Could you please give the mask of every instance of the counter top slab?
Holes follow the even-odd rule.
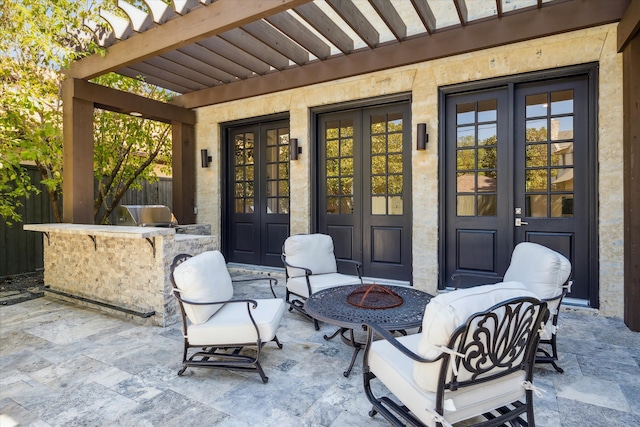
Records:
[[[25,224],[22,229],[30,231],[54,233],[98,236],[122,238],[149,238],[159,236],[175,235],[175,229],[164,227],[147,227],[125,226],[101,225],[78,224],[62,223],[53,223],[51,224]]]

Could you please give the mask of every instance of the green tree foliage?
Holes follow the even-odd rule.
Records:
[[[98,6],[113,9],[116,2],[100,4],[70,0],[16,0],[0,4],[0,214],[6,221],[20,221],[16,209],[20,204],[19,199],[37,190],[22,170],[21,163],[32,162],[39,169],[51,199],[55,218],[61,222],[62,165],[62,103],[60,90],[63,77],[61,71],[72,61],[88,54],[100,52],[99,48],[87,34],[83,25],[85,19],[101,22],[96,15]],[[128,187],[138,188],[144,180],[157,179],[153,166],[157,159],[168,170],[170,166],[170,129],[166,125],[114,113],[95,110],[95,145],[94,168],[99,190],[96,196],[94,214],[97,223],[104,223]],[[136,80],[112,74],[95,79],[97,83],[164,101],[168,99],[171,94]]]

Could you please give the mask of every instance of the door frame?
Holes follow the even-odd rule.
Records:
[[[317,232],[319,229],[320,204],[318,199],[319,177],[319,173],[318,166],[321,154],[318,135],[318,120],[320,115],[331,113],[339,113],[343,111],[381,107],[389,104],[406,103],[409,105],[410,123],[412,118],[412,92],[402,92],[399,93],[364,99],[355,100],[339,103],[319,106],[310,109],[310,165],[309,172],[311,175],[310,185],[311,184],[310,196],[311,214],[309,220],[310,232]],[[413,167],[409,174],[410,183],[413,179]],[[410,223],[413,230],[413,218]],[[413,246],[409,249],[413,252]],[[409,282],[413,282],[412,276]]]
[[[265,123],[285,120],[290,122],[290,115],[288,112],[248,118],[227,122],[221,123],[219,127],[220,131],[220,166],[219,170],[220,188],[220,211],[221,215],[220,226],[220,250],[228,261],[231,241],[231,232],[229,212],[230,207],[228,197],[229,187],[231,184],[229,181],[229,166],[228,157],[232,142],[230,135],[232,129],[243,126],[249,126],[253,125],[258,126]]]
[[[445,170],[446,102],[446,97],[450,95],[510,86],[511,88],[519,84],[562,78],[567,78],[579,75],[586,75],[588,79],[588,116],[591,124],[587,131],[587,168],[596,172],[587,176],[587,186],[594,190],[587,193],[587,201],[588,217],[592,219],[588,232],[589,258],[596,261],[589,263],[588,301],[566,298],[565,301],[575,305],[581,305],[599,309],[599,266],[600,258],[598,248],[599,219],[598,212],[598,165],[597,161],[598,149],[597,131],[598,127],[598,62],[578,65],[502,77],[474,82],[468,82],[440,87],[438,97],[438,107],[439,123],[438,127],[439,141],[438,177],[442,177]],[[438,187],[439,227],[438,258],[439,262],[438,289],[445,290],[445,279],[443,275],[446,252],[444,234],[446,222],[445,196],[446,184],[445,179],[439,179]],[[514,128],[514,111],[509,109],[508,137],[513,141]],[[512,89],[509,93],[509,104],[514,106],[514,93]],[[514,231],[510,228],[509,235],[510,242],[514,240]],[[509,203],[514,204],[514,194],[509,194]],[[510,159],[510,173],[513,174],[514,162]]]
[[[387,104],[408,101],[411,105],[412,97],[410,91],[396,94],[372,98],[363,99],[315,107],[310,109],[310,179],[311,189],[310,193],[311,215],[309,224],[311,232],[316,232],[318,229],[319,213],[318,192],[318,168],[317,166],[320,155],[318,137],[318,116],[322,114],[337,112],[347,110],[380,106]]]

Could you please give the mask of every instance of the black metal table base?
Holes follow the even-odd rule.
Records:
[[[330,340],[334,338],[339,334],[343,342],[349,346],[354,348],[350,363],[346,371],[343,372],[344,377],[348,377],[350,374],[353,367],[358,354],[360,350],[364,347],[364,343],[360,343],[355,340],[355,335],[353,329],[347,328],[339,328],[330,336],[324,334],[324,340]],[[344,334],[348,333],[348,337]]]

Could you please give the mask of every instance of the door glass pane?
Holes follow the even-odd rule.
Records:
[[[474,204],[475,200],[475,196],[471,195],[457,195],[457,216],[475,216],[475,208]]]
[[[477,122],[497,121],[497,99],[489,99],[491,100],[478,101],[478,115]]]
[[[493,172],[478,172],[477,192],[497,192],[497,187],[496,172],[492,171]]]
[[[551,195],[551,217],[574,217],[573,202],[573,194],[565,194],[563,195]]]
[[[565,143],[557,143],[551,144],[551,165],[556,166],[569,166],[574,164],[573,159],[573,142],[567,142]]]
[[[387,197],[385,196],[371,196],[371,215],[386,215],[387,211],[386,201]]]
[[[371,194],[378,194],[376,195],[382,194],[386,194],[386,181],[387,177],[385,176],[375,176],[371,177]]]
[[[527,117],[539,117],[534,120],[526,120],[526,157],[525,161],[526,175],[526,193],[537,193],[535,194],[526,194],[527,215],[538,217],[560,217],[572,215],[573,209],[573,168],[574,106],[574,90],[563,90],[527,97]],[[546,99],[550,99],[550,108],[546,108]]]
[[[475,145],[475,126],[466,126],[457,128],[457,147],[467,147]]]
[[[349,119],[326,122],[327,129],[325,133],[326,138],[325,143],[326,150],[325,154],[326,174],[326,194],[327,214],[353,214],[353,185],[352,185],[354,170],[353,149],[353,121]]]
[[[266,153],[267,153],[266,158],[267,156],[267,162],[273,162],[277,161],[278,157],[277,147],[268,147]]]
[[[532,144],[526,146],[526,158],[525,165],[528,167],[542,167],[547,166],[548,162],[547,157],[547,152],[548,144]]]
[[[497,195],[477,195],[478,209],[478,216],[497,216]]]
[[[497,145],[497,123],[490,123],[488,124],[484,124],[478,125],[478,145]]]
[[[402,196],[389,196],[388,199],[388,209],[389,215],[402,215],[403,213],[403,200]]]
[[[387,159],[386,156],[382,155],[371,156],[371,173],[374,174],[386,174],[387,170],[386,163]]]
[[[388,173],[393,174],[402,174],[403,170],[402,155],[389,155],[388,158]]]
[[[543,169],[535,170],[536,169],[526,171],[526,192],[535,192],[546,191],[548,187],[547,178],[547,170]]]
[[[353,198],[351,197],[341,197],[340,200],[340,213],[343,214],[352,214],[353,212]]]
[[[573,168],[553,168],[550,170],[551,180],[551,192],[566,191],[573,191]]]
[[[497,147],[492,147],[490,148],[480,148],[477,150],[478,160],[478,169],[495,169],[497,166]]]
[[[476,150],[474,149],[466,149],[462,150],[458,150],[456,155],[457,159],[457,170],[472,170],[476,168],[476,158],[475,160]]]
[[[497,99],[490,99],[464,104],[458,106],[458,119],[464,114],[464,126],[457,126],[456,160],[457,172],[457,214],[461,216],[493,216],[497,214],[497,173],[498,157],[497,110],[498,106]],[[462,193],[472,193],[467,195]],[[471,109],[475,111],[466,111]]]
[[[388,152],[402,153],[402,133],[397,133],[393,134],[389,134],[388,137]]]
[[[328,158],[331,157],[338,157],[339,155],[339,141],[335,140],[333,141],[327,141],[326,144],[326,155]]]
[[[525,210],[525,215],[529,217],[547,217],[547,195],[545,194],[543,195],[527,195],[525,199],[526,203]]]
[[[388,177],[388,188],[387,190],[388,194],[402,194],[403,190],[403,176],[401,175],[391,175],[389,176]]]
[[[548,108],[547,97],[547,93],[540,93],[542,94],[530,95],[526,96],[526,118],[533,117],[546,116]]]
[[[528,120],[526,123],[526,142],[535,142],[546,141],[548,140],[547,131],[547,122],[546,118],[541,120]]]
[[[278,213],[283,214],[289,214],[289,198],[287,197],[281,197],[283,198],[278,198]]]
[[[457,125],[472,123],[475,121],[475,103],[463,103],[457,105]]]
[[[369,167],[371,176],[370,180],[371,184],[370,191],[371,213],[375,215],[403,215],[402,201],[397,197],[390,196],[403,194],[403,160],[402,156],[403,146],[403,121],[401,112],[390,112],[390,113],[371,116],[371,131],[370,144],[371,150]]]
[[[270,146],[277,145],[277,136],[276,131],[275,129],[271,129],[266,132],[267,142],[267,146]]]
[[[475,177],[475,173],[457,173],[457,193],[472,193],[476,191]]]
[[[278,165],[276,164],[269,164],[271,165],[267,165],[266,170],[267,175],[267,179],[273,179],[278,177]]]
[[[573,139],[573,116],[565,116],[563,117],[559,117],[551,118],[551,140],[557,141],[558,140],[562,140]]]
[[[353,178],[344,178],[340,180],[340,194],[342,195],[346,195],[350,196],[353,195]]]
[[[233,183],[235,204],[234,202],[234,209],[236,213],[240,213],[253,212],[249,209],[255,205],[254,196],[254,134],[249,132],[247,133],[240,133],[234,136],[234,161],[235,161],[233,178],[235,182]]]
[[[569,114],[573,113],[574,109],[573,100],[574,99],[573,90],[566,90],[562,91],[551,92],[550,96],[551,100],[551,115]]]

